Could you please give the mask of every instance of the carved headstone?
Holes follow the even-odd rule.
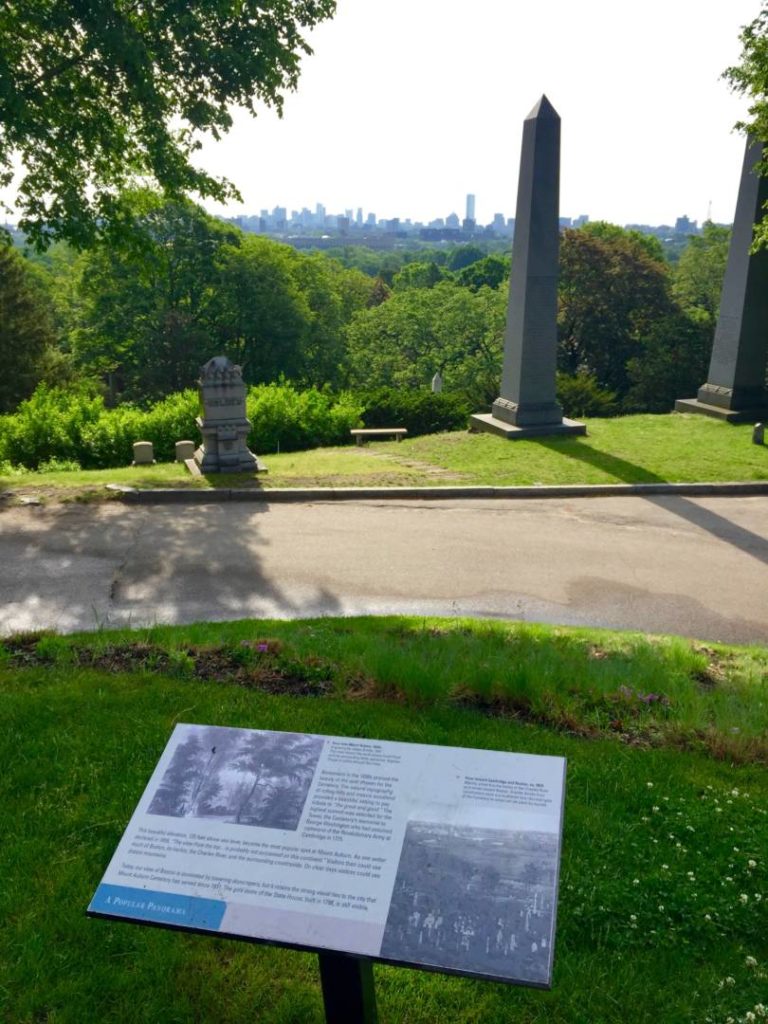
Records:
[[[586,434],[585,424],[565,419],[556,398],[557,304],[559,230],[560,118],[546,97],[542,96],[524,123],[500,397],[493,404],[491,413],[471,416],[470,429],[495,433],[510,439],[556,434]]]
[[[201,369],[199,384],[202,414],[196,421],[204,440],[195,453],[195,460],[203,473],[224,472],[266,472],[265,468],[258,458],[247,448],[247,438],[251,425],[246,416],[246,388],[242,378],[241,368],[222,355],[209,360]]]
[[[750,254],[755,224],[761,217],[768,198],[768,180],[755,172],[755,166],[763,157],[763,144],[748,138],[745,154],[713,348],[707,382],[699,390],[696,399],[680,399],[675,404],[676,411],[699,413],[734,422],[746,422],[768,418],[768,394],[765,389],[766,363],[768,356],[768,250]]]
[[[441,374],[438,370],[433,376],[431,383],[431,389],[432,393],[438,394],[442,392],[443,383]]]

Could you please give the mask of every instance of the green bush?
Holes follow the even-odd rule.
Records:
[[[466,399],[451,394],[435,393],[428,391],[406,391],[385,387],[357,395],[364,407],[363,420],[366,427],[406,427],[411,436],[465,428],[471,411]]]
[[[314,388],[301,392],[288,384],[281,383],[257,386],[250,389],[247,400],[247,414],[252,424],[248,445],[257,453],[299,450],[350,442],[350,430],[360,425],[363,404],[348,392],[335,396]]]
[[[557,398],[566,417],[610,417],[618,414],[618,403],[616,393],[603,388],[599,384],[593,373],[581,369],[574,376],[557,372],[556,385]]]
[[[15,414],[0,417],[0,465],[30,469],[57,468],[77,464],[84,469],[124,466],[132,462],[134,441],[151,441],[157,461],[173,461],[176,440],[200,438],[195,421],[199,411],[199,397],[193,389],[173,394],[146,410],[127,404],[106,410],[102,397],[86,389],[62,390],[40,386],[30,400],[23,403]],[[305,449],[348,442],[350,429],[361,424],[362,404],[347,392],[337,396],[313,389],[301,392],[284,383],[254,387],[247,395],[247,413],[253,425],[248,442],[255,452]]]

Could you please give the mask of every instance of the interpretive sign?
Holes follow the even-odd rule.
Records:
[[[562,824],[565,762],[562,758],[448,747],[184,724],[175,729],[88,909],[89,914],[273,943],[541,987],[551,984]]]

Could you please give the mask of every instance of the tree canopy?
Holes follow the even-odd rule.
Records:
[[[740,63],[726,70],[725,75],[733,89],[747,96],[750,101],[749,114],[751,119],[737,126],[764,142],[768,151],[768,0],[763,0],[761,11],[751,23],[743,28],[740,37],[742,48]],[[768,247],[768,211],[766,211],[756,233],[755,242],[757,246]],[[763,152],[762,173],[768,176],[768,152]]]
[[[231,127],[231,104],[254,113],[257,101],[281,111],[284,91],[296,88],[301,55],[312,52],[301,32],[332,16],[336,0],[109,0],[11,0],[0,7],[0,187],[12,183],[17,160],[24,164],[17,199],[21,227],[36,246],[43,247],[53,238],[66,238],[81,247],[105,232],[118,235],[131,226],[131,208],[123,202],[121,190],[136,179],[157,183],[168,196],[177,198],[189,192],[221,200],[238,196],[236,188],[226,180],[215,179],[189,162],[205,132],[217,139]]]

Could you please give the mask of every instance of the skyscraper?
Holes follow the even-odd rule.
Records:
[[[466,220],[474,222],[475,220],[475,194],[467,194],[466,199]]]

